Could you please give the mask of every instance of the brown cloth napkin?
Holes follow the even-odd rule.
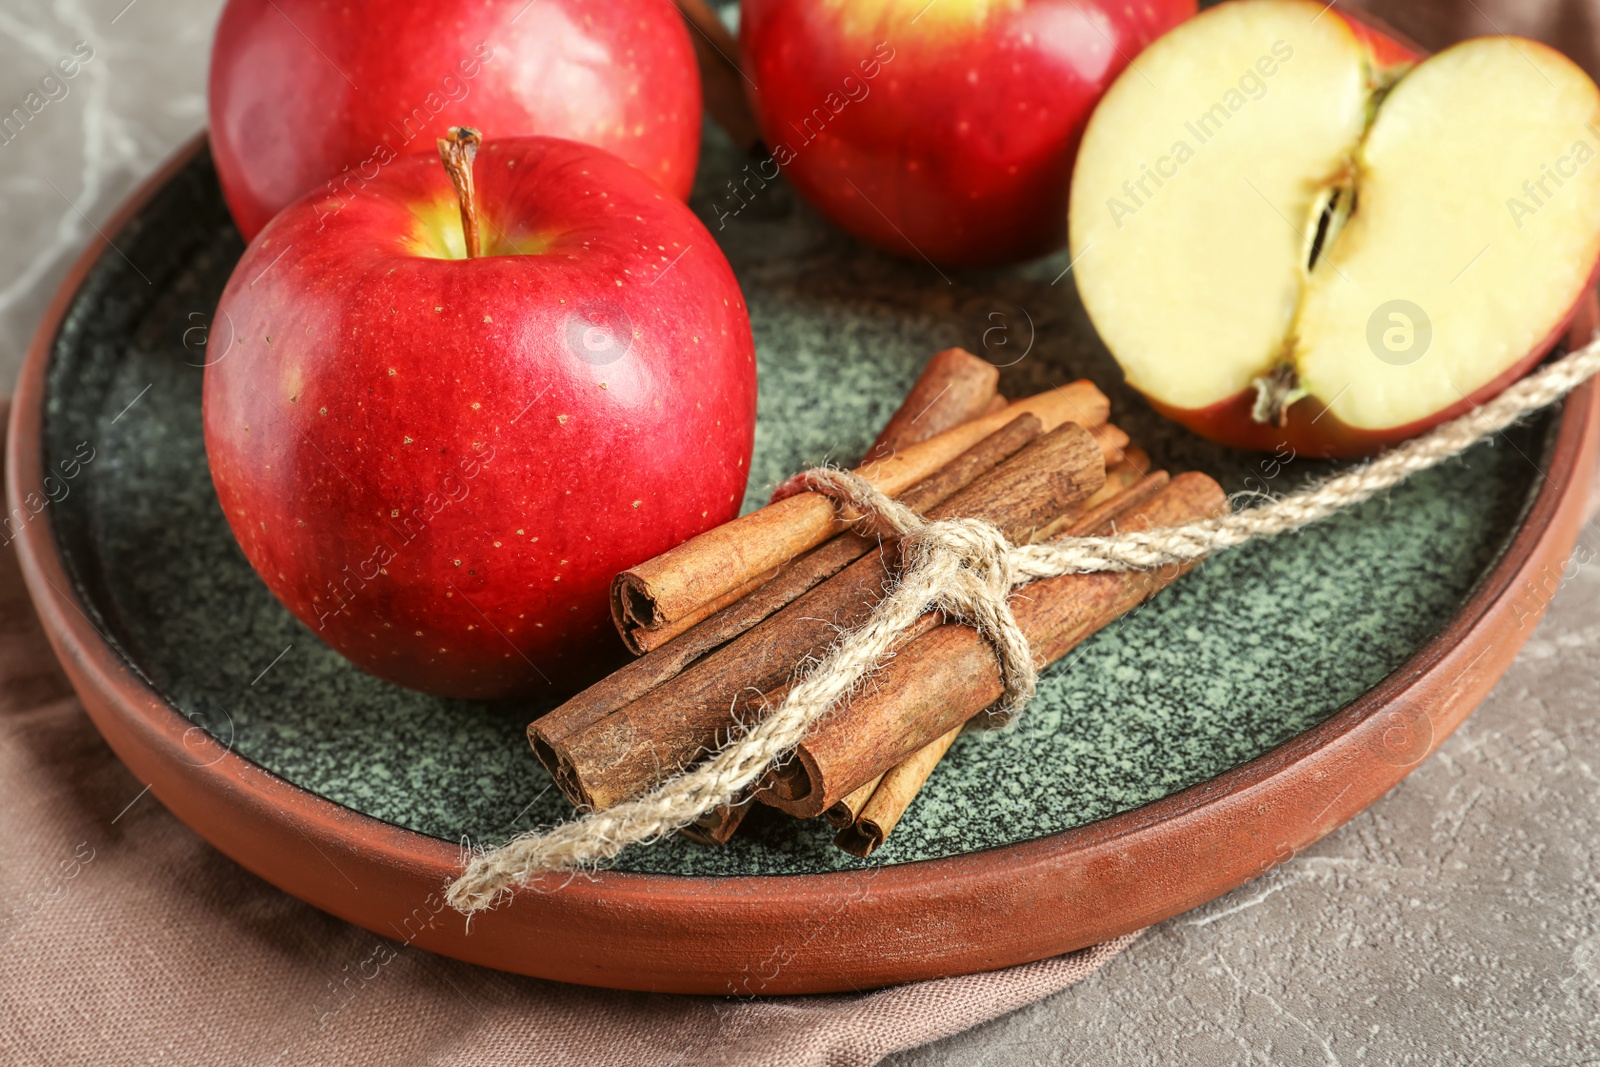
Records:
[[[410,949],[319,912],[243,870],[183,826],[118,762],[75,699],[40,629],[18,570],[13,547],[0,555],[0,1063],[45,1065],[177,1063],[219,1065],[416,1064],[779,1065],[854,1067],[965,1029],[1080,982],[1133,938],[1003,972],[942,980],[866,994],[750,1000],[613,992],[507,975]]]

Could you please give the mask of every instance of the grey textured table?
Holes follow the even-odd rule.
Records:
[[[1388,797],[1328,839],[1237,892],[1164,924],[1082,986],[965,1034],[895,1058],[895,1063],[1517,1063],[1549,1067],[1600,1062],[1600,637],[1600,568],[1576,568],[1514,668],[1462,730]],[[37,80],[81,39],[95,50],[79,74],[0,148],[0,381],[11,382],[37,318],[74,255],[103,236],[97,230],[126,192],[204,122],[204,78],[216,0],[7,0],[0,8],[0,113],[20,105]],[[1474,27],[1573,36],[1573,51],[1591,57],[1595,18],[1584,5],[1483,3],[1468,5]],[[1600,525],[1584,531],[1587,561],[1600,554]]]

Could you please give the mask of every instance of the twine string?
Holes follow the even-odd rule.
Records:
[[[905,564],[898,582],[862,626],[844,636],[792,687],[780,705],[703,762],[672,777],[636,799],[562,823],[547,831],[524,833],[498,849],[477,853],[447,891],[447,902],[468,916],[493,904],[517,886],[546,872],[592,868],[614,858],[625,848],[670,834],[735,798],[803,740],[813,725],[846,701],[928,609],[973,626],[996,649],[1006,693],[991,713],[1004,718],[1021,710],[1034,693],[1037,671],[1031,648],[1010,610],[1011,591],[1033,580],[1071,574],[1152,569],[1195,562],[1216,551],[1292,531],[1363,502],[1452,457],[1562,397],[1600,371],[1600,339],[1533,372],[1488,402],[1363,464],[1261,506],[1182,526],[1016,546],[991,524],[971,519],[926,520],[853,473],[822,467],[797,476],[800,487],[832,496],[904,540]]]

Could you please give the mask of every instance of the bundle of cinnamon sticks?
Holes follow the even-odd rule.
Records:
[[[856,516],[817,493],[800,492],[705,533],[617,577],[612,614],[624,641],[640,657],[529,726],[530,743],[565,795],[581,808],[600,811],[640,795],[714,751],[780,701],[797,673],[823,655],[841,633],[866,621],[899,572],[898,546],[857,530]],[[1204,475],[1150,471],[1149,457],[1108,421],[1109,402],[1095,386],[1082,381],[1012,403],[997,394],[998,371],[968,352],[955,348],[936,355],[856,471],[877,488],[929,518],[980,518],[996,525],[1015,543],[1181,524],[1223,512],[1227,499],[1218,484]],[[742,800],[708,815],[684,833],[707,843],[726,843],[754,802],[803,818],[826,817],[838,830],[838,846],[861,857],[881,846],[961,730],[997,701],[1003,689],[996,653],[974,629],[929,611],[905,637],[872,686],[838,709]],[[1076,576],[1033,582],[1013,599],[1013,610],[1041,665],[1053,661],[1175,580],[1181,570]]]

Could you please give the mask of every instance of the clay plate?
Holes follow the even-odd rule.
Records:
[[[1600,425],[1595,389],[1369,505],[1306,533],[1217,558],[1048,675],[1037,703],[1013,732],[962,737],[887,847],[868,863],[837,854],[820,825],[761,819],[726,851],[665,841],[594,877],[549,879],[470,925],[442,905],[441,889],[458,868],[462,838],[489,843],[566,813],[520,736],[538,707],[437,701],[389,687],[352,669],[276,605],[233,544],[210,490],[197,418],[202,365],[227,353],[226,325],[210,322],[215,299],[240,250],[201,140],[185,149],[131,199],[67,278],[41,326],[18,387],[8,445],[9,497],[24,574],[50,637],[88,711],[116,752],[173,812],[235,860],[298,897],[385,936],[484,965],[555,979],[631,989],[738,994],[840,991],[1001,967],[1083,947],[1190,909],[1285,861],[1371,804],[1446,738],[1508,667],[1557,585],[1580,523]],[[748,294],[762,360],[761,424],[749,503],[798,464],[861,451],[931,351],[958,342],[1007,364],[1003,387],[1013,395],[1076,375],[1119,381],[1076,304],[1059,258],[1012,271],[950,277],[864,251],[820,222],[775,184],[735,213],[723,185],[743,164],[727,145],[711,140],[694,204],[730,257]],[[1170,469],[1208,469],[1233,490],[1281,491],[1328,468],[1299,459],[1226,454],[1165,425],[1133,397],[1113,389],[1114,415]]]

